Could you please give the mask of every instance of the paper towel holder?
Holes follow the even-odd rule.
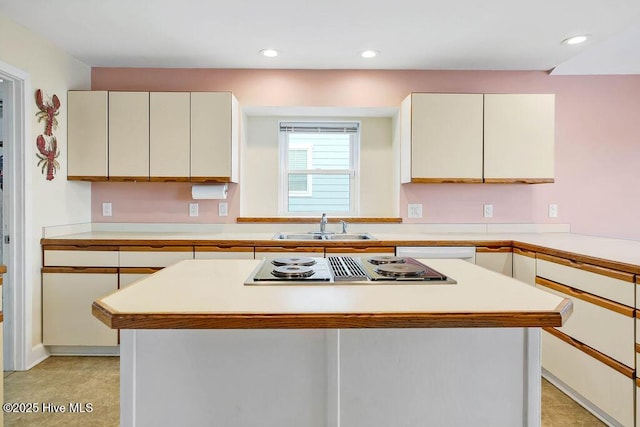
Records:
[[[227,199],[228,184],[193,184],[191,193],[193,199]]]

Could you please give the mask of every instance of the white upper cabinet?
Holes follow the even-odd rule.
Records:
[[[239,104],[235,97],[229,92],[192,92],[191,97],[191,182],[238,182],[239,112]]]
[[[484,174],[485,182],[553,182],[554,170],[555,98],[553,94],[485,94],[484,99]]]
[[[145,181],[149,179],[149,92],[109,92],[109,180],[138,180]]]
[[[189,158],[190,144],[190,92],[151,92],[149,100],[150,121],[149,168],[150,180],[168,181],[166,180],[188,181],[190,170]]]
[[[413,93],[411,97],[410,130],[405,131],[411,139],[411,182],[482,182],[483,165],[482,161],[483,145],[482,137],[483,117],[483,94],[445,94]]]
[[[67,180],[80,180],[103,181],[107,180],[108,174],[108,95],[106,91],[68,91],[68,155]]]
[[[554,137],[555,119],[554,94],[444,94],[413,93],[402,102],[400,118],[401,183],[445,183],[449,182],[468,183],[533,183],[554,182]]]

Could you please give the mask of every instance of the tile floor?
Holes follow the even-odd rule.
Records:
[[[5,426],[119,426],[119,359],[115,357],[75,357],[67,356],[49,358],[29,371],[5,373],[4,382],[4,390],[5,402],[39,402],[41,412],[24,414],[12,413],[4,413]],[[542,389],[542,427],[603,426],[604,424],[544,379]],[[69,413],[69,403],[91,403],[93,408],[92,412],[78,413]],[[67,413],[42,413],[42,402],[65,406]]]

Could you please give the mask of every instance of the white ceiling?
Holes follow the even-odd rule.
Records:
[[[0,0],[0,13],[40,34],[81,61],[92,66],[117,67],[254,68],[325,69],[436,69],[459,70],[555,70],[553,74],[640,74],[640,0],[393,0],[232,0]],[[570,36],[585,33],[593,35],[588,42],[579,46],[561,46],[560,41]],[[363,49],[376,49],[382,53],[378,58],[366,60],[358,56]],[[274,48],[282,51],[278,58],[265,58],[257,53],[264,48]]]

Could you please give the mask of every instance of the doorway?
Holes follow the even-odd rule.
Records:
[[[0,61],[0,97],[2,106],[0,116],[0,139],[2,143],[0,149],[1,168],[0,213],[0,263],[6,265],[8,271],[4,274],[2,289],[3,333],[3,370],[23,370],[29,367],[31,357],[31,333],[30,329],[31,309],[26,306],[32,291],[30,287],[32,275],[27,272],[26,265],[30,232],[26,227],[30,213],[26,203],[26,186],[28,182],[24,164],[25,153],[31,121],[27,120],[27,101],[26,94],[30,93],[30,78],[28,73]]]

